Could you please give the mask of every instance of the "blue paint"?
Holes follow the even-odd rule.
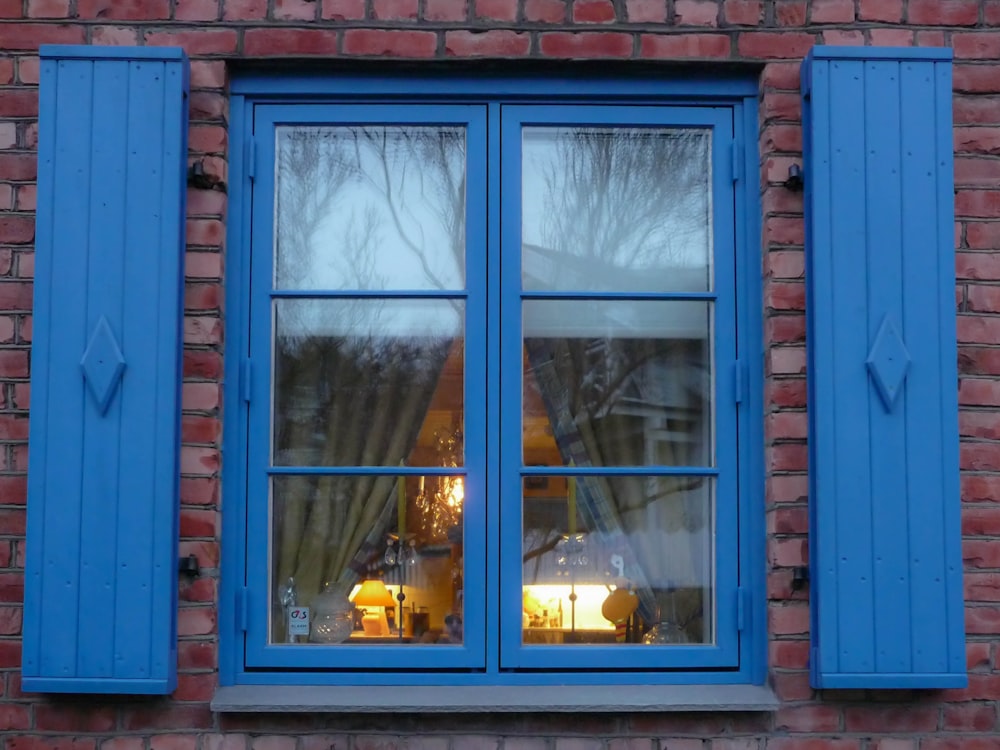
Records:
[[[804,63],[809,368],[812,649],[811,680],[817,688],[958,687],[966,684],[959,516],[956,338],[954,304],[950,51],[817,48]]]
[[[240,380],[239,360],[248,355],[253,365],[249,405],[231,388],[226,392],[226,454],[247,454],[247,466],[227,462],[225,538],[220,617],[222,683],[457,684],[659,683],[763,681],[766,669],[763,582],[762,382],[758,195],[742,175],[756,174],[757,85],[748,79],[686,78],[674,81],[638,77],[633,80],[430,76],[416,78],[253,75],[233,81],[232,183],[227,277],[227,319],[244,324],[227,332],[227,382]],[[300,646],[267,643],[269,477],[296,475],[452,474],[454,470],[407,467],[272,467],[269,462],[271,304],[278,298],[461,298],[467,302],[466,422],[468,498],[478,491],[487,501],[466,514],[465,645],[461,648],[419,650],[405,646]],[[712,466],[539,468],[521,465],[520,376],[523,361],[519,309],[523,299],[594,299],[595,294],[520,291],[520,124],[524,122],[696,126],[712,129],[714,280],[711,292],[675,293],[644,292],[603,295],[616,300],[702,300],[714,307],[716,458]],[[653,650],[641,646],[521,647],[521,484],[523,475],[687,475],[715,477],[717,630],[713,644]],[[280,124],[370,123],[464,123],[468,130],[467,288],[453,292],[407,291],[275,290],[272,281],[275,127]],[[742,357],[744,399],[737,404],[735,362]],[[241,631],[239,593],[247,586],[247,631]],[[747,592],[739,619],[739,591]],[[738,140],[747,146],[735,151],[729,145]],[[734,176],[733,153],[741,162]]]
[[[28,519],[23,652],[23,688],[28,691],[126,693],[168,693],[176,683],[176,627],[182,299],[187,116],[187,62],[180,50],[42,47],[41,66],[38,209]]]

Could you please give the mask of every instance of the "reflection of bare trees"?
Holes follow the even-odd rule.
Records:
[[[681,266],[701,267],[704,280],[705,241],[708,231],[708,135],[706,131],[629,128],[580,128],[572,129],[533,130],[525,139],[528,147],[533,137],[540,138],[536,146],[543,192],[541,199],[544,210],[536,229],[542,252],[551,252],[563,262],[562,273],[569,272],[573,281],[580,281],[595,274]]]

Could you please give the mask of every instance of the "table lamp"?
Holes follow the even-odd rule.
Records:
[[[395,601],[383,581],[376,579],[366,579],[362,584],[353,600],[354,605],[366,610],[362,620],[362,625],[366,636],[389,636],[388,622],[385,611],[385,607],[395,605]],[[375,607],[378,611],[372,611]]]

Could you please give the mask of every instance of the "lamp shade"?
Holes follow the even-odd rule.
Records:
[[[383,581],[376,579],[366,579],[362,584],[358,592],[354,597],[353,602],[356,606],[367,607],[379,607],[394,606],[395,602],[391,594],[385,585]]]

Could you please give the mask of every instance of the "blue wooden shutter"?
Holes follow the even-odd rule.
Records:
[[[39,118],[39,156],[27,546],[23,640],[23,688],[28,691],[127,693],[167,693],[176,684],[176,626],[182,305],[187,104],[187,62],[182,50],[95,47],[42,47]]]
[[[820,688],[958,687],[966,684],[960,540],[953,225],[953,180],[950,50],[815,47],[803,66],[805,122],[811,516],[812,684]]]

